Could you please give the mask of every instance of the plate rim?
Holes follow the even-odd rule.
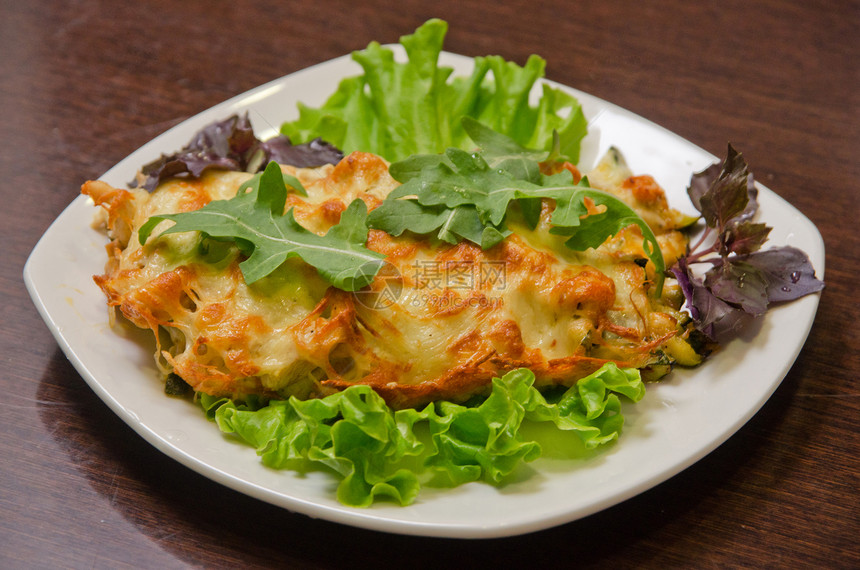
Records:
[[[64,221],[87,202],[85,197],[79,195],[61,213],[38,240],[24,266],[24,282],[37,310],[66,356],[89,386],[108,407],[146,441],[176,461],[218,483],[242,493],[297,513],[338,523],[390,533],[453,538],[495,538],[530,533],[583,518],[634,497],[669,479],[700,460],[721,445],[753,417],[779,386],[800,353],[815,319],[820,292],[800,300],[810,315],[801,334],[802,339],[782,365],[778,376],[751,406],[707,445],[688,455],[684,461],[677,461],[647,479],[574,512],[558,512],[546,517],[481,525],[464,525],[451,522],[411,521],[381,516],[379,511],[326,504],[263,487],[203,461],[170,442],[123,405],[99,380],[84,360],[78,355],[61,329],[44,298],[44,287],[36,274],[36,266],[43,257],[48,242]],[[105,172],[99,179],[114,179],[132,164],[139,166],[144,163],[143,157],[163,141],[187,131],[199,128],[200,124],[221,117],[227,109],[250,104],[249,100],[302,75],[311,75],[327,68],[345,64],[352,60],[349,53],[275,79],[226,100],[180,122],[147,142]],[[551,80],[544,79],[540,81],[568,91],[578,98],[629,118],[650,129],[657,129],[709,157],[715,157],[684,138],[647,119],[607,101]],[[816,273],[824,279],[824,243],[820,233],[813,223],[796,208],[768,188],[756,183],[768,199],[780,202],[811,230],[815,243],[804,245],[811,258],[816,258]],[[474,61],[469,57],[444,51],[440,55],[440,64],[448,65]],[[396,44],[386,46],[402,57],[402,47]]]

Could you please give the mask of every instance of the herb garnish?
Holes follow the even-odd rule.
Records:
[[[725,161],[693,175],[688,191],[692,203],[701,213],[707,227],[696,245],[671,270],[680,284],[696,327],[714,340],[724,339],[738,330],[746,319],[763,314],[771,303],[789,301],[821,290],[825,285],[815,277],[815,272],[806,253],[792,246],[782,246],[760,251],[772,228],[764,224],[751,221],[758,208],[757,193],[753,178],[742,155],[729,145]],[[691,264],[708,263],[712,266],[705,272],[703,281],[693,275]]]
[[[142,179],[133,181],[130,186],[140,186],[149,191],[154,190],[158,183],[174,176],[187,176],[198,179],[207,169],[216,169],[251,172],[259,172],[271,161],[302,167],[319,166],[325,164],[336,164],[343,156],[342,152],[332,145],[317,138],[302,144],[293,145],[288,137],[279,135],[263,141],[256,137],[247,113],[243,115],[232,115],[226,119],[208,124],[197,132],[183,149],[160,158],[143,166],[141,171]]]
[[[170,220],[176,223],[163,231],[161,235],[188,231],[198,231],[210,237],[225,240],[232,240],[247,258],[239,264],[246,282],[250,284],[272,272],[288,258],[296,256],[316,268],[322,277],[334,286],[347,291],[355,291],[370,283],[382,265],[383,255],[366,248],[367,230],[367,208],[362,200],[354,200],[341,215],[340,222],[331,228],[325,236],[320,236],[307,230],[296,222],[291,209],[284,213],[287,190],[285,179],[278,164],[271,162],[263,173],[254,177],[240,187],[236,197],[229,200],[215,200],[196,211],[152,216],[139,230],[139,241],[143,245],[155,227],[163,220]],[[294,177],[289,177],[290,185],[301,193],[305,191]]]
[[[539,200],[545,198],[555,201],[555,209],[551,217],[551,233],[568,237],[565,243],[569,248],[580,251],[600,246],[606,239],[633,224],[639,227],[643,236],[643,249],[655,267],[655,291],[658,296],[662,289],[665,266],[657,240],[647,223],[625,203],[606,192],[588,187],[585,177],[576,184],[568,170],[550,176],[540,173],[540,162],[557,156],[557,141],[553,151],[536,151],[522,147],[512,139],[466,116],[462,126],[481,150],[472,152],[451,148],[441,155],[417,155],[391,165],[390,174],[403,184],[388,195],[385,201],[367,217],[369,226],[397,236],[408,230],[417,234],[435,234],[438,239],[451,243],[466,239],[486,249],[495,245],[511,233],[504,223],[510,204],[517,201],[527,223],[534,229],[540,213]]]

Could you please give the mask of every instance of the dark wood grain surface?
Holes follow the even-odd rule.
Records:
[[[860,6],[856,1],[580,2],[369,1],[145,2],[74,1],[2,2],[0,6],[0,229],[2,236],[0,327],[0,567],[114,568],[119,567],[452,567],[492,564],[498,567],[859,567],[860,344],[857,276],[860,161]],[[446,49],[469,55],[497,53],[522,63],[533,52],[549,59],[547,76],[633,110],[717,155],[729,140],[742,149],[759,180],[786,198],[817,225],[826,240],[826,288],[807,344],[779,389],[752,420],[709,456],[656,488],[593,516],[543,532],[508,539],[459,541],[389,535],[308,519],[226,489],[171,460],[147,444],[107,408],[69,364],[30,301],[21,278],[24,263],[41,234],[78,193],[81,182],[96,177],[154,136],[200,111],[264,82],[365,46],[370,41],[392,42],[434,15],[451,22]]]

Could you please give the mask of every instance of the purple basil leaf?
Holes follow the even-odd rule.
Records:
[[[335,164],[343,158],[343,153],[336,147],[324,141],[320,137],[305,144],[297,145],[292,145],[288,137],[280,135],[261,143],[261,147],[266,151],[270,161],[274,161],[283,164],[287,164],[297,167],[312,167],[330,163]]]
[[[147,176],[143,186],[147,190],[151,191],[164,179],[186,173],[195,178],[199,177],[208,168],[217,168],[231,170],[241,169],[244,156],[254,144],[256,140],[246,115],[241,117],[237,115],[233,115],[224,120],[210,123],[196,133],[188,144],[179,151],[170,155],[162,155],[159,159],[142,167],[142,173]]]
[[[696,327],[713,340],[724,341],[736,335],[750,319],[750,314],[739,308],[732,306],[714,295],[705,286],[695,286],[693,293],[693,303],[699,307],[700,317]]]
[[[689,197],[694,207],[700,212],[702,212],[701,198],[710,190],[712,186],[719,178],[724,169],[725,164],[715,163],[705,169],[692,175],[687,191]],[[752,173],[747,176],[747,186],[748,202],[744,210],[735,217],[734,221],[738,223],[750,220],[754,215],[758,208],[757,197],[758,191],[755,185]],[[728,157],[735,151],[730,145]]]
[[[236,159],[229,157],[206,153],[202,151],[191,153],[186,153],[178,155],[171,163],[178,163],[185,166],[185,171],[195,178],[199,178],[207,168],[214,168],[228,170],[238,170],[240,167],[240,162]],[[163,167],[159,174],[159,181],[166,178],[165,173],[166,169]],[[174,176],[183,172],[179,171],[169,175]]]
[[[824,283],[816,278],[814,269],[806,253],[799,249],[789,246],[782,246],[754,253],[744,258],[745,263],[758,269],[763,275],[767,282],[767,296],[769,302],[780,302],[789,301],[824,289]]]
[[[701,204],[701,198],[710,188],[717,179],[722,169],[719,163],[714,163],[705,169],[692,175],[687,191],[689,197],[694,207],[701,213],[702,209]]]
[[[737,224],[751,220],[759,208],[757,200],[758,191],[752,173],[749,173],[747,177],[747,189],[748,201],[747,205],[741,213],[734,217],[733,222]]]
[[[256,172],[263,169],[271,161],[302,167],[318,166],[329,163],[336,163],[344,156],[337,148],[319,139],[300,145],[292,145],[288,138],[281,136],[262,142],[255,136],[247,114],[241,116],[233,115],[222,121],[213,122],[197,132],[183,149],[170,155],[163,155],[157,160],[144,166],[141,171],[146,177],[142,187],[150,191],[168,177],[186,175],[197,178],[210,168]],[[134,181],[130,186],[137,186]]]
[[[699,199],[702,214],[708,226],[722,231],[731,219],[743,213],[749,204],[749,196],[748,192],[750,175],[744,158],[729,144],[727,155],[718,178],[713,182],[708,190]]]
[[[766,311],[768,303],[768,281],[763,272],[756,267],[735,257],[727,261],[716,265],[706,273],[704,284],[709,291],[721,300],[740,307],[746,312],[754,316],[759,316]]]
[[[213,122],[197,132],[189,143],[183,150],[192,151],[202,151],[207,154],[217,157],[240,156],[256,144],[256,139],[247,114],[241,116],[233,115],[222,121]]]
[[[745,255],[759,250],[766,241],[772,228],[763,223],[755,223],[747,221],[745,222],[730,224],[720,239],[725,254],[734,253],[741,255]]]
[[[686,305],[697,329],[713,340],[723,340],[735,335],[740,328],[748,321],[749,315],[742,309],[731,305],[715,295],[698,279],[692,275],[685,258],[681,258],[676,266],[671,270],[678,280],[686,300]]]
[[[718,256],[702,257],[716,251],[711,247],[701,253],[691,252],[693,260],[710,262],[713,266],[705,275],[704,282],[698,279],[690,272],[688,259],[683,256],[671,270],[678,281],[696,328],[715,340],[734,336],[747,321],[764,313],[771,303],[791,300],[822,289],[825,285],[815,277],[814,270],[806,254],[800,250],[789,246],[760,251],[772,229],[765,224],[751,222],[758,209],[757,190],[754,180],[742,156],[729,144],[726,158],[722,165],[713,165],[693,175],[687,190],[692,203],[701,213],[708,226],[718,230]]]
[[[669,270],[673,273],[677,280],[687,303],[692,318],[696,321],[700,318],[698,309],[693,303],[693,291],[695,279],[690,272],[686,257],[680,257],[676,265]]]

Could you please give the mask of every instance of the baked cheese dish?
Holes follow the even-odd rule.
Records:
[[[156,340],[156,362],[165,376],[176,375],[198,392],[242,400],[252,394],[267,398],[320,397],[356,384],[368,384],[394,408],[412,407],[436,400],[462,401],[489,390],[491,379],[523,366],[535,372],[536,386],[571,385],[609,361],[641,370],[645,379],[658,379],[674,364],[697,365],[701,359],[690,342],[689,316],[679,311],[684,298],[677,286],[667,283],[658,299],[653,294],[654,269],[643,250],[641,230],[633,224],[598,247],[581,253],[564,247],[564,237],[549,232],[553,200],[543,200],[540,222],[534,230],[511,215],[508,225],[513,233],[486,251],[467,240],[455,245],[408,233],[397,237],[371,228],[365,247],[385,255],[385,265],[368,287],[352,293],[333,287],[300,258],[290,258],[269,275],[248,285],[238,267],[244,256],[234,243],[205,238],[198,231],[158,235],[172,222],[162,221],[143,246],[137,232],[152,215],[194,211],[213,201],[233,198],[250,173],[209,169],[199,178],[174,178],[163,182],[152,192],[114,188],[101,181],[88,181],[81,190],[102,208],[102,221],[111,236],[105,273],[94,277],[111,307],[137,326],[152,331]],[[387,161],[371,153],[353,152],[337,164],[313,168],[280,167],[301,182],[308,196],[290,192],[285,207],[304,228],[323,236],[355,198],[373,211],[398,184],[389,174]],[[590,185],[621,198],[645,220],[656,235],[667,267],[686,251],[687,239],[679,229],[692,220],[668,206],[664,192],[650,176],[635,176],[613,148],[588,175]]]

